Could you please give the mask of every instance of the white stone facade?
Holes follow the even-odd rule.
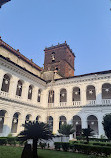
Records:
[[[104,132],[102,124],[103,118],[106,114],[111,113],[111,98],[110,94],[111,76],[111,70],[104,73],[98,73],[86,75],[81,76],[71,77],[67,79],[63,78],[64,79],[57,79],[48,83],[34,74],[21,67],[7,59],[3,57],[3,52],[0,58],[0,117],[0,136],[6,136],[10,133],[16,135],[23,129],[22,124],[29,120],[36,120],[38,115],[40,121],[47,122],[47,119],[50,115],[53,119],[53,133],[57,133],[59,128],[60,122],[60,117],[63,116],[61,122],[61,123],[65,121],[70,124],[74,123],[73,124],[75,128],[81,128],[87,128],[89,123],[92,128],[93,128],[95,132],[95,136],[99,138],[102,135],[104,135]],[[10,82],[8,91],[7,92],[3,90],[3,80],[5,75],[9,75],[9,79],[6,83]],[[80,98],[75,101],[72,99],[73,89],[75,87],[79,87],[79,92]],[[17,95],[17,87],[19,79],[22,83],[22,89],[21,96]],[[53,97],[54,97],[53,102],[48,102],[49,90],[54,91]],[[92,99],[87,99],[87,92],[91,93],[95,93],[95,99],[91,100]],[[29,85],[32,85],[32,94],[31,99],[28,99]],[[90,84],[92,86],[96,89],[91,89],[88,91],[87,89]],[[66,98],[65,102],[61,101],[60,97],[64,97],[64,94]],[[60,91],[63,89],[67,90],[62,94],[60,96]],[[103,91],[107,92],[106,93],[104,98]],[[105,89],[102,85],[107,84]],[[78,92],[74,92],[76,96]],[[38,102],[38,95],[40,99]],[[41,92],[39,95],[39,89]],[[13,126],[15,122],[16,126]],[[75,134],[79,136],[79,133]],[[78,133],[80,131],[77,129]],[[75,135],[72,136],[75,137]],[[108,93],[108,98],[107,96]],[[27,120],[26,118],[27,115]]]

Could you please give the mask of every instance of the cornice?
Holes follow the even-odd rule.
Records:
[[[13,99],[0,96],[0,100],[1,99],[5,101],[12,102],[18,104],[22,104],[20,105],[31,107],[37,109],[45,110],[45,108],[39,106],[29,103],[24,102],[20,100]]]
[[[41,84],[42,86],[46,86],[46,82],[44,80],[40,79],[41,78],[31,72],[27,71],[29,70],[24,69],[16,64],[15,64],[12,62],[6,60],[2,58],[0,58],[0,64],[5,67],[17,73],[18,74],[19,74],[27,78],[32,80],[37,83]]]
[[[84,78],[81,77],[71,78],[64,79],[64,82],[61,78],[61,80],[58,80],[54,81],[53,86],[63,85],[77,83],[84,83],[90,81],[94,81],[106,79],[111,79],[111,74],[102,74],[105,76],[99,75],[101,76],[97,75],[93,76],[95,75],[91,76],[88,77],[87,75],[87,78],[82,77]],[[52,85],[51,82],[47,84],[47,87],[50,87]]]

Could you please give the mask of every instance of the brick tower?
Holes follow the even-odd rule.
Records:
[[[75,56],[71,49],[70,50],[69,44],[68,46],[65,40],[65,43],[56,45],[56,46],[49,47],[44,49],[45,53],[44,68],[45,71],[54,71],[54,70],[58,71],[58,75],[59,74],[63,77],[69,77],[74,76],[74,62]]]

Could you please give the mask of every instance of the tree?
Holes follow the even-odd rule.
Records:
[[[89,144],[89,136],[93,136],[95,134],[91,133],[93,132],[93,129],[92,129],[90,127],[82,129],[82,135],[86,137],[87,144],[88,142]]]
[[[52,133],[49,129],[49,128],[48,124],[46,124],[42,122],[34,122],[36,121],[32,122],[31,121],[28,123],[26,123],[22,125],[24,128],[24,130],[20,132],[19,136],[18,134],[18,139],[21,141],[25,141],[31,139],[33,140],[33,153],[32,151],[33,155],[33,158],[38,158],[37,149],[37,144],[39,140],[48,140],[53,138],[53,134]]]
[[[59,133],[65,135],[65,136],[69,136],[69,135],[74,133],[75,130],[74,129],[72,125],[68,124],[64,123],[66,124],[61,125],[59,130],[58,131]]]
[[[102,122],[105,133],[109,140],[110,139],[111,141],[111,114],[108,114],[103,117],[103,122]]]

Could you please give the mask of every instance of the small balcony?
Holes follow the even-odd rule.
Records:
[[[96,100],[87,100],[87,105],[96,105]]]
[[[22,99],[22,97],[17,95],[15,95],[15,99]]]
[[[59,106],[63,107],[67,105],[67,102],[61,102],[60,101]]]
[[[72,104],[74,106],[80,106],[81,105],[81,101],[73,101]]]
[[[111,105],[111,99],[102,99],[102,105]]]
[[[9,93],[2,91],[0,91],[0,95],[4,97],[9,97]]]

